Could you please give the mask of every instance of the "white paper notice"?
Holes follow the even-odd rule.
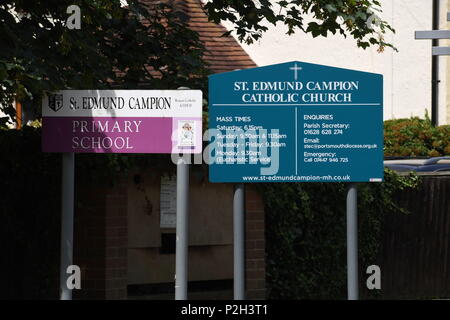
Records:
[[[165,176],[161,177],[160,200],[160,228],[176,228],[176,176],[169,177]]]

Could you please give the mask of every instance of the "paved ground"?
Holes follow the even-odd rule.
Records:
[[[230,290],[226,290],[224,291],[214,291],[194,292],[187,294],[190,300],[233,300],[233,292]],[[174,294],[159,294],[151,295],[133,296],[129,296],[128,299],[133,300],[174,300]]]

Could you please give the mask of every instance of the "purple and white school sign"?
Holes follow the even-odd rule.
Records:
[[[42,110],[43,118],[43,129],[42,148],[44,152],[106,153],[202,153],[202,92],[198,90],[64,90],[43,98]]]

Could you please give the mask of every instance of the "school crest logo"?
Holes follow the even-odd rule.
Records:
[[[50,95],[48,100],[49,108],[56,112],[62,108],[63,104],[63,95],[61,94],[53,94],[55,95]]]

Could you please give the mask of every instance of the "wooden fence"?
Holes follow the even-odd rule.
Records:
[[[409,214],[404,214],[387,215],[385,222],[383,242],[383,251],[381,260],[382,284],[382,298],[399,298],[404,299],[413,298],[450,298],[450,174],[446,175],[422,176],[423,182],[419,188],[413,192],[409,190],[399,194],[399,200],[403,207],[409,209]]]

